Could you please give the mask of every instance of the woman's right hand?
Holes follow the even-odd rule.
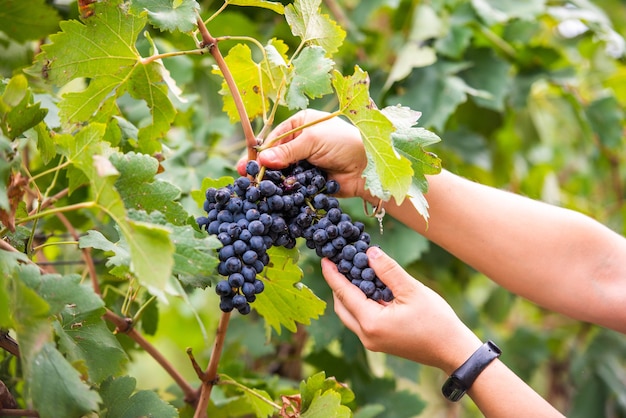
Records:
[[[341,185],[338,197],[366,197],[365,182],[362,173],[367,164],[366,154],[359,130],[353,125],[336,116],[332,118],[301,130],[296,130],[304,125],[328,116],[328,113],[311,109],[307,109],[299,112],[277,126],[268,136],[266,143],[279,136],[294,130],[295,132],[279,140],[272,146],[259,153],[258,160],[261,165],[274,169],[281,169],[300,160],[307,160],[312,164],[321,168],[328,173],[330,179],[336,180]],[[245,160],[241,160],[238,165],[239,174],[245,174]]]

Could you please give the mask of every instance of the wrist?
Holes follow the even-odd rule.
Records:
[[[442,392],[445,398],[454,402],[460,400],[463,395],[470,389],[477,378],[489,365],[501,355],[501,351],[499,347],[491,341],[487,341],[478,348],[462,365],[452,372],[442,387]]]

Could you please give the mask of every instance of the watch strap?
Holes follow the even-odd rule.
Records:
[[[495,343],[489,340],[479,348],[457,369],[451,374],[442,387],[442,392],[445,397],[451,401],[458,401],[470,388],[479,375],[490,363],[501,355],[502,351]]]

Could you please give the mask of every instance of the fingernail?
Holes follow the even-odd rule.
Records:
[[[382,250],[377,246],[373,246],[369,248],[367,253],[370,258],[375,259],[379,257],[383,254]]]

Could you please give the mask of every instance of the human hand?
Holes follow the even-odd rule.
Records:
[[[369,299],[343,275],[338,272],[334,263],[327,259],[322,259],[322,273],[333,291],[335,311],[344,324],[357,335],[367,349],[383,352],[412,360],[423,364],[440,368],[449,374],[462,364],[481,344],[480,339],[467,328],[457,316],[448,303],[434,291],[412,277],[396,262],[377,247],[371,247],[367,252],[370,265],[376,272],[378,276],[394,293],[395,299],[388,303],[379,303]]]
[[[338,117],[327,120],[295,132],[279,141],[271,147],[260,152],[258,158],[259,163],[267,167],[275,169],[284,168],[297,161],[305,159],[327,172],[330,178],[335,180],[341,185],[338,197],[345,197],[366,196],[365,183],[362,173],[367,164],[367,160],[363,143],[358,128]],[[271,141],[277,137],[304,125],[328,116],[328,113],[310,109],[299,112],[277,126],[269,135],[266,141]],[[245,159],[238,162],[237,170],[241,175],[245,174]]]

